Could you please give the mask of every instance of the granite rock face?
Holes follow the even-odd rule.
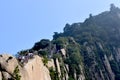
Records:
[[[13,74],[16,67],[18,66],[19,68],[19,75],[21,76],[21,80],[51,80],[49,73],[49,71],[46,66],[45,67],[42,61],[42,58],[36,55],[35,57],[34,55],[34,58],[29,60],[28,63],[25,63],[24,66],[21,67],[18,63],[17,59],[16,58],[12,56],[7,54],[2,54],[4,55],[0,55],[0,80],[4,79],[7,80],[13,78]]]
[[[0,67],[4,70],[10,74],[12,74],[15,68],[18,64],[18,62],[15,57],[12,56],[7,54],[2,54],[4,55],[0,55],[0,64],[1,66]]]

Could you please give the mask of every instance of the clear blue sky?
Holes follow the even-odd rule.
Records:
[[[5,53],[14,54],[23,49],[27,49],[32,47],[33,46],[35,42],[39,41],[41,39],[45,38],[52,39],[53,32],[62,32],[65,24],[68,23],[73,24],[71,23],[78,22],[83,22],[89,15],[91,12],[94,16],[95,15],[106,10],[109,10],[109,6],[112,2],[113,3],[117,6],[120,7],[120,0],[0,0],[0,53]]]

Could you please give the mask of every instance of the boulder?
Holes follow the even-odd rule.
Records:
[[[37,56],[38,55],[34,56],[34,57],[33,59],[29,59],[27,63],[26,63],[21,67],[18,63],[17,59],[16,58],[12,56],[7,54],[2,54],[4,55],[0,55],[0,68],[1,68],[0,72],[1,70],[0,75],[0,80],[2,80],[2,77],[6,78],[4,79],[7,80],[12,77],[11,76],[11,75],[13,76],[14,71],[17,66],[18,66],[19,70],[19,73],[17,73],[21,76],[21,80],[51,80],[51,77],[50,77],[48,68],[45,66],[44,65],[44,64],[41,57]]]
[[[11,79],[11,75],[8,73],[3,71],[2,74],[3,74],[3,78],[6,80],[7,80]]]
[[[16,68],[17,65],[18,67],[18,62],[16,58],[11,55],[5,54],[1,55],[0,56],[0,64],[2,69],[11,74],[13,73],[15,68]]]

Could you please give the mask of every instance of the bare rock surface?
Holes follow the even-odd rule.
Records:
[[[38,56],[34,56],[34,59],[29,60],[27,64],[25,64],[25,66],[20,70],[21,71],[21,74],[23,77],[22,77],[22,80],[51,80],[50,75],[49,75],[49,70],[46,68],[46,66],[44,66],[44,64],[43,65],[42,58]],[[25,75],[24,73],[26,73]],[[24,74],[24,75],[23,75]]]
[[[11,74],[13,74],[16,67],[17,65],[19,68],[19,73],[21,77],[21,80],[51,80],[49,73],[49,71],[46,66],[45,67],[42,61],[42,58],[36,55],[35,55],[33,59],[30,59],[27,63],[23,64],[25,65],[21,67],[18,63],[17,59],[16,58],[12,56],[7,54],[2,54],[4,55],[0,55],[0,68],[1,66],[0,74],[0,80],[2,80],[2,76],[3,77],[7,80],[9,79],[7,78],[11,78]]]
[[[2,72],[3,76],[5,80],[9,80],[11,78],[10,74],[6,72]],[[1,80],[2,80],[2,79],[1,78]]]
[[[18,64],[18,62],[15,57],[11,56],[13,55],[4,54],[0,56],[0,62],[1,68],[5,70],[7,72],[11,74],[15,71],[14,70]]]

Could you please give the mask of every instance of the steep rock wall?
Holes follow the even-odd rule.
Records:
[[[42,58],[36,55],[35,57],[34,55],[34,58],[29,60],[27,64],[26,62],[22,68],[19,64],[18,65],[17,59],[10,55],[4,54],[2,56],[1,54],[0,61],[0,72],[1,70],[0,75],[0,80],[4,79],[3,78],[7,80],[8,78],[12,78],[14,70],[15,70],[16,66],[19,66],[20,76],[21,76],[21,80],[51,80],[49,73],[49,71],[46,67],[46,65],[45,67],[42,61]]]
[[[27,62],[29,63],[25,64],[25,66],[19,71],[21,71],[21,75],[25,73],[26,71],[27,73],[28,74],[24,77],[22,77],[22,80],[38,80],[38,79],[41,80],[51,80],[50,76],[49,75],[49,71],[44,65],[42,61],[42,58],[38,56],[33,56],[35,57]],[[23,71],[23,69],[24,69],[24,70]],[[32,76],[31,77],[31,75],[32,75]],[[26,78],[25,79],[25,77],[26,77]],[[28,76],[28,79],[27,78]]]

